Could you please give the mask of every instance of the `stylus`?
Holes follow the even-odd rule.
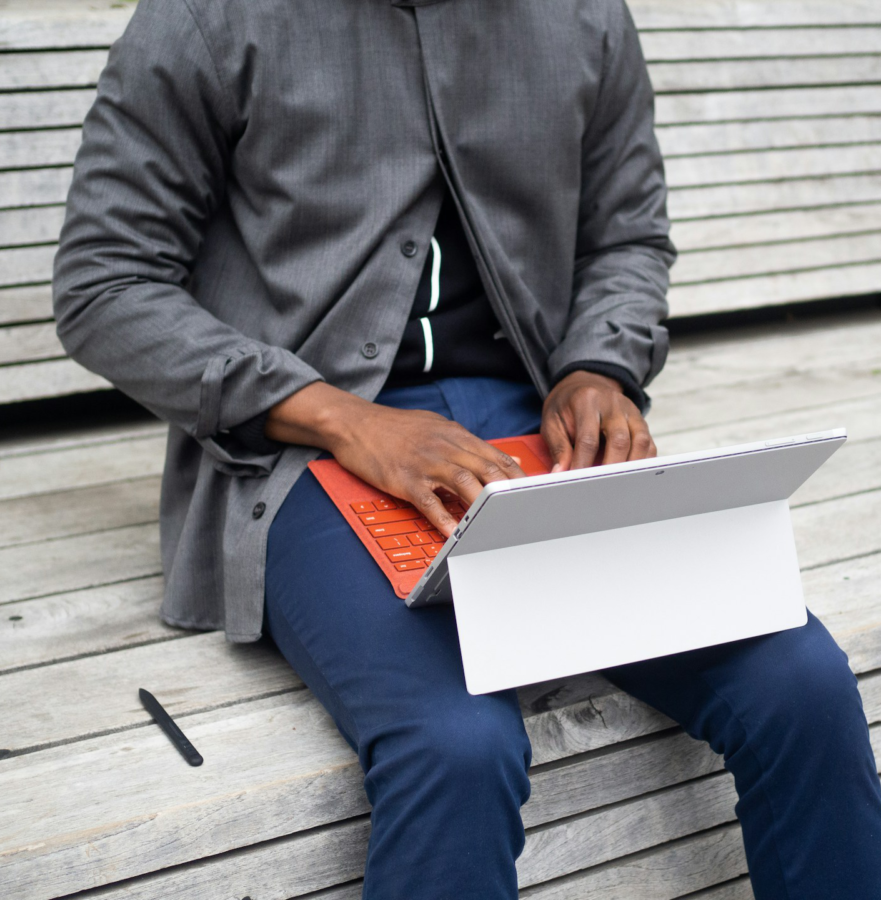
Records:
[[[200,766],[203,762],[203,758],[155,697],[148,691],[142,688],[139,691],[139,696],[143,705],[181,754],[190,766]]]

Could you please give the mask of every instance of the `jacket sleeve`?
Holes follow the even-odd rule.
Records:
[[[636,29],[623,0],[609,3],[611,18],[605,39],[603,70],[596,104],[583,140],[582,185],[570,319],[563,339],[548,361],[552,384],[565,372],[599,363],[625,368],[640,387],[646,386],[663,367],[668,347],[667,331],[659,324],[667,313],[668,270],[675,258],[675,250],[669,239],[663,164],[654,132],[654,98]]]
[[[54,270],[54,303],[59,338],[69,355],[199,441],[224,470],[256,475],[270,470],[279,454],[259,454],[225,433],[322,376],[290,351],[247,337],[203,309],[185,289],[209,222],[223,199],[231,151],[242,124],[236,121],[231,89],[221,83],[208,47],[186,0],[141,0],[125,34],[111,49],[108,64],[100,78],[96,102],[86,118]]]

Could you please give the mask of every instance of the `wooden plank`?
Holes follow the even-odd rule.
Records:
[[[9,91],[26,89],[94,86],[107,61],[107,50],[20,52],[5,53],[0,59],[0,90]]]
[[[825,501],[846,495],[881,489],[881,438],[866,441],[848,442],[826,463],[789,499],[793,507]]]
[[[752,59],[716,59],[696,61],[657,62],[649,64],[649,71],[654,90],[659,94],[679,92],[714,91],[840,85],[854,85],[881,82],[881,57],[878,53],[880,42],[869,54],[832,57],[822,56],[792,58]]]
[[[71,47],[107,47],[121,35],[134,9],[134,3],[122,3],[117,0],[6,0],[0,8],[0,49],[11,50]]]
[[[0,325],[3,325],[50,319],[53,315],[51,289],[50,285],[41,285],[24,287],[0,289]]]
[[[693,891],[740,874],[747,870],[740,829],[734,825],[673,843],[656,851],[640,853],[612,863],[586,870],[522,892],[520,900],[607,900],[611,898],[650,900],[673,900]]]
[[[795,508],[791,513],[800,565],[803,570],[881,551],[881,530],[877,527],[881,517],[881,491],[871,491]]]
[[[0,248],[17,247],[31,244],[50,243],[57,243],[64,218],[65,209],[63,205],[20,209],[0,210]],[[45,281],[51,280],[51,272],[48,272]],[[40,279],[28,278],[29,283]]]
[[[304,690],[304,685],[272,644],[240,645],[229,643],[221,631],[191,636],[168,647],[165,642],[156,643],[3,675],[3,748],[17,754],[142,725],[145,713],[138,698],[138,687],[147,685],[173,716],[188,712],[203,711],[285,692]],[[52,696],[51,711],[46,704],[47,696]]]
[[[0,208],[15,208],[64,203],[72,180],[73,167],[62,167],[0,172]]]
[[[744,90],[725,92],[663,94],[656,97],[656,122],[663,125],[702,122],[773,119],[810,116],[881,113],[881,85],[860,85],[845,87],[824,87]]]
[[[667,160],[677,156],[813,146],[830,146],[881,141],[881,116],[873,115],[815,117],[814,118],[763,120],[749,122],[673,125],[657,127],[656,132],[661,149]]]
[[[5,574],[0,586],[0,604],[13,601],[161,574],[158,527],[153,524],[126,527],[102,533],[81,535],[35,545],[16,546],[0,549],[0,568]]]
[[[684,20],[682,30],[658,32],[646,31],[641,36],[642,51],[649,62],[750,59],[772,59],[782,57],[800,57],[845,56],[857,54],[876,54],[881,46],[881,27],[850,27],[801,28],[797,27],[752,29],[691,29]]]
[[[629,5],[639,28],[645,30],[669,30],[719,28],[768,28],[781,26],[846,25],[881,25],[881,10],[875,0],[849,0],[845,3],[831,3],[826,0],[774,0],[773,4],[762,0],[708,0],[683,7],[681,0],[631,0]]]
[[[761,212],[816,208],[864,202],[876,202],[881,200],[881,174],[845,175],[738,185],[735,190],[726,185],[671,189],[668,204],[672,219],[701,219],[709,217]]]
[[[762,323],[688,335],[673,335],[667,364],[650,388],[657,408],[663,417],[662,409],[672,397],[686,393],[690,395],[714,387],[741,385],[754,391],[756,384],[786,372],[834,369],[842,365],[847,368],[859,365],[870,370],[881,365],[881,308],[850,312],[845,315],[828,315],[771,324]]]
[[[32,247],[20,247],[8,249],[0,249],[0,287],[23,285],[50,281],[52,277],[52,270],[54,258],[57,250],[57,243],[48,245]]]
[[[881,290],[881,264],[871,263],[799,272],[763,276],[746,279],[676,286],[671,289],[668,297],[672,317],[686,316],[767,306],[818,299],[876,294]]]
[[[184,637],[191,633],[163,624],[158,616],[163,590],[162,578],[154,577],[75,592],[66,593],[6,606],[0,616],[0,671],[7,671],[72,659],[80,656],[116,651],[126,648]]]
[[[0,500],[45,494],[160,475],[163,467],[167,432],[165,426],[152,424],[141,429],[135,429],[117,436],[112,431],[108,436],[92,440],[62,442],[60,446],[46,446],[39,450],[27,445],[0,456]]]
[[[158,521],[160,480],[157,476],[58,493],[43,494],[17,499],[0,501],[0,548],[25,544],[33,544],[58,538]]]
[[[72,164],[82,138],[82,128],[76,127],[38,131],[0,132],[0,160],[4,169],[17,169]]]
[[[760,390],[737,385],[710,388],[652,411],[652,427],[660,454],[681,452],[685,442],[694,450],[702,446],[692,442],[706,439],[707,430],[716,425],[719,434],[738,435],[737,443],[823,430],[844,424],[850,428],[852,424],[847,412],[859,400],[866,401],[864,409],[870,418],[881,410],[881,376],[855,368],[851,371],[839,370],[828,373],[799,371],[766,379]],[[814,426],[790,432],[784,424],[789,413],[801,413],[799,420]],[[677,432],[690,434],[673,440]],[[859,431],[854,427],[853,438],[859,437]]]
[[[834,400],[828,403],[814,406],[804,403],[793,408],[767,411],[748,402],[749,390],[739,390],[741,399],[727,420],[707,423],[690,422],[691,427],[664,429],[655,425],[655,411],[651,413],[654,433],[662,453],[672,454],[737,444],[776,435],[783,436],[815,432],[843,423],[848,429],[849,439],[855,441],[878,436],[881,406],[881,393],[858,399]],[[671,424],[678,420],[671,410],[666,411],[664,418]],[[752,397],[759,395],[761,391],[752,391]]]
[[[0,121],[4,130],[35,129],[50,127],[73,126],[81,125],[96,96],[95,88],[57,90],[0,94]]]
[[[788,212],[776,212],[675,222],[671,230],[671,236],[679,251],[722,248],[738,245],[755,245],[881,230],[881,203],[867,203],[814,210],[799,210]]]
[[[666,162],[667,181],[671,188],[724,184],[732,191],[738,190],[735,185],[750,182],[765,182],[782,179],[794,179],[863,173],[877,170],[881,159],[881,143],[840,147],[776,150],[757,152],[718,154],[673,158]]]
[[[70,359],[32,363],[0,368],[0,404],[67,395],[85,392],[111,389],[112,385],[102,377],[88,371]]]
[[[679,285],[718,281],[760,275],[840,267],[855,263],[881,263],[881,230],[872,233],[789,241],[757,246],[747,246],[684,252],[678,259],[671,278],[672,284]]]
[[[689,900],[754,900],[754,896],[748,876],[744,876],[736,880],[717,887],[710,888],[697,894],[690,895]]]
[[[0,329],[0,365],[45,359],[64,357],[65,353],[56,335],[54,322],[41,324],[14,325]]]

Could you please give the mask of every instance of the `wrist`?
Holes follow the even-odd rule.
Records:
[[[619,381],[611,377],[594,372],[583,370],[576,370],[563,377],[558,383],[558,385],[567,385],[576,384],[590,386],[597,388],[616,391],[618,393],[623,393],[623,386]]]
[[[356,429],[355,423],[364,416],[364,407],[373,405],[357,396],[322,382],[315,382],[281,401],[269,410],[265,431],[267,437],[288,443],[309,445],[333,452],[334,447],[349,440]]]

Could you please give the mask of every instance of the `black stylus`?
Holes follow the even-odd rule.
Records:
[[[139,696],[143,705],[188,763],[192,766],[200,766],[203,762],[203,758],[155,697],[148,691],[142,688],[139,691]]]

